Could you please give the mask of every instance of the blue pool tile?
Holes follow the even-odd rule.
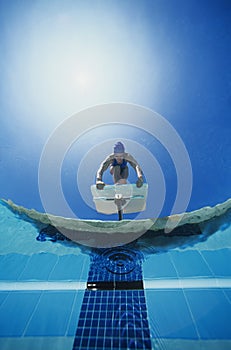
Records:
[[[226,288],[224,289],[223,290],[223,291],[230,304],[231,304],[231,289]]]
[[[223,293],[223,290],[218,289],[206,290],[186,290],[185,294],[190,306],[191,311],[197,323],[197,326],[201,339],[231,339],[231,305]]]
[[[67,331],[67,336],[74,336],[76,332],[76,328],[78,323],[79,316],[83,298],[84,295],[84,291],[82,290],[80,291],[76,291],[76,295],[74,301],[71,314],[70,315],[69,325]]]
[[[9,293],[9,291],[1,291],[0,294],[0,306],[1,306],[7,297]]]
[[[42,296],[35,311],[26,331],[25,336],[64,336],[66,333],[74,299],[75,293],[77,292],[71,291],[67,291],[63,292],[59,291],[46,291]]]
[[[38,254],[34,254],[30,259],[23,272],[20,276],[19,280],[47,280],[51,271],[55,265],[58,259],[57,255],[46,253],[42,253]]]
[[[18,254],[13,253],[15,254],[8,254],[0,257],[0,280],[17,280],[24,269],[30,257],[26,255]]]
[[[16,337],[22,335],[27,324],[31,316],[38,301],[40,296],[40,292],[36,292],[10,292],[8,296],[4,302],[0,307],[0,337]]]
[[[176,269],[179,277],[212,277],[212,273],[210,269],[208,267],[202,256],[195,250],[189,250],[187,251],[172,251],[169,253]]]
[[[198,336],[194,322],[192,318],[184,296],[183,291],[179,290],[146,290],[146,300],[149,318],[150,328],[152,332],[152,336],[155,338],[198,339]]]
[[[231,266],[230,262],[231,258],[231,249],[219,249],[221,250],[207,251],[202,251],[203,256],[206,260],[209,266],[213,272],[215,276],[226,277],[230,277],[231,275]]]
[[[143,266],[143,273],[144,279],[153,278],[176,278],[177,274],[168,254],[169,253],[165,253],[161,254],[155,254],[151,255],[144,261]]]
[[[81,255],[63,255],[65,256],[60,256],[57,263],[54,268],[49,277],[49,280],[76,280],[80,281],[81,280],[86,281],[87,279],[88,272],[89,266],[89,258],[85,256]]]

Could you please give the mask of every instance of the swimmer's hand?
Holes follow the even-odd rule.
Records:
[[[103,181],[99,180],[97,180],[96,183],[96,188],[100,190],[102,190],[104,188],[105,184]]]

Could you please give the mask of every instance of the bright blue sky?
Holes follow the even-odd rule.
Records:
[[[188,210],[193,210],[206,205],[214,205],[230,197],[231,160],[230,162],[231,63],[231,2],[227,0],[182,1],[178,0],[128,1],[20,1],[0,1],[0,64],[1,80],[0,84],[1,152],[1,197],[11,199],[18,204],[42,210],[38,188],[38,166],[43,146],[54,129],[67,118],[83,109],[102,103],[123,102],[138,104],[156,111],[172,124],[183,140],[190,156],[193,172],[193,191]],[[151,152],[158,160],[165,177],[166,185],[166,199],[162,215],[169,215],[174,200],[176,183],[174,168],[160,145],[148,136],[122,128],[115,134],[106,127],[82,137],[76,150],[81,149],[76,157],[80,162],[82,150],[88,152],[92,145],[102,142],[99,138],[120,136],[138,142],[142,139],[143,146]],[[78,216],[89,218],[108,218],[98,215],[82,201],[76,189],[73,193],[74,180],[78,165],[67,158],[63,171],[64,191],[71,206],[78,201]],[[149,206],[146,216],[153,215]]]

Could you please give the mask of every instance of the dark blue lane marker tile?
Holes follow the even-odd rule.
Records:
[[[101,349],[143,349],[147,350],[152,348],[147,313],[146,302],[143,288],[142,271],[142,256],[134,250],[123,248],[116,248],[112,249],[103,249],[92,254],[90,268],[87,285],[79,317],[78,325],[73,346],[73,350],[82,349],[82,350]]]

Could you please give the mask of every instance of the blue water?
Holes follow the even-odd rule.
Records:
[[[21,1],[0,1],[0,70],[1,74],[0,89],[0,196],[26,208],[54,214],[82,219],[117,220],[117,215],[106,215],[96,212],[90,191],[99,164],[112,150],[115,141],[122,140],[130,153],[136,157],[144,171],[144,180],[150,185],[146,210],[139,214],[139,218],[147,219],[196,210],[208,206],[214,206],[230,198],[231,158],[230,129],[231,63],[231,4],[230,0],[120,1],[90,1],[56,0],[49,3],[45,0]],[[73,349],[90,266],[94,255],[101,257],[101,253],[67,240],[37,240],[39,228],[15,214],[0,202],[0,349]],[[147,320],[153,349],[231,349],[230,323],[231,319],[230,214],[224,222],[211,222],[213,234],[209,235],[205,225],[200,236],[186,237],[159,237],[152,241],[133,242],[129,247],[134,254],[138,251],[142,256],[141,265],[147,311]],[[136,182],[136,173],[130,168],[129,182]],[[103,176],[106,183],[113,181],[107,171]],[[125,112],[116,114],[118,106],[123,106]],[[125,216],[130,219],[138,217],[136,213]],[[131,348],[139,343],[127,342]]]

